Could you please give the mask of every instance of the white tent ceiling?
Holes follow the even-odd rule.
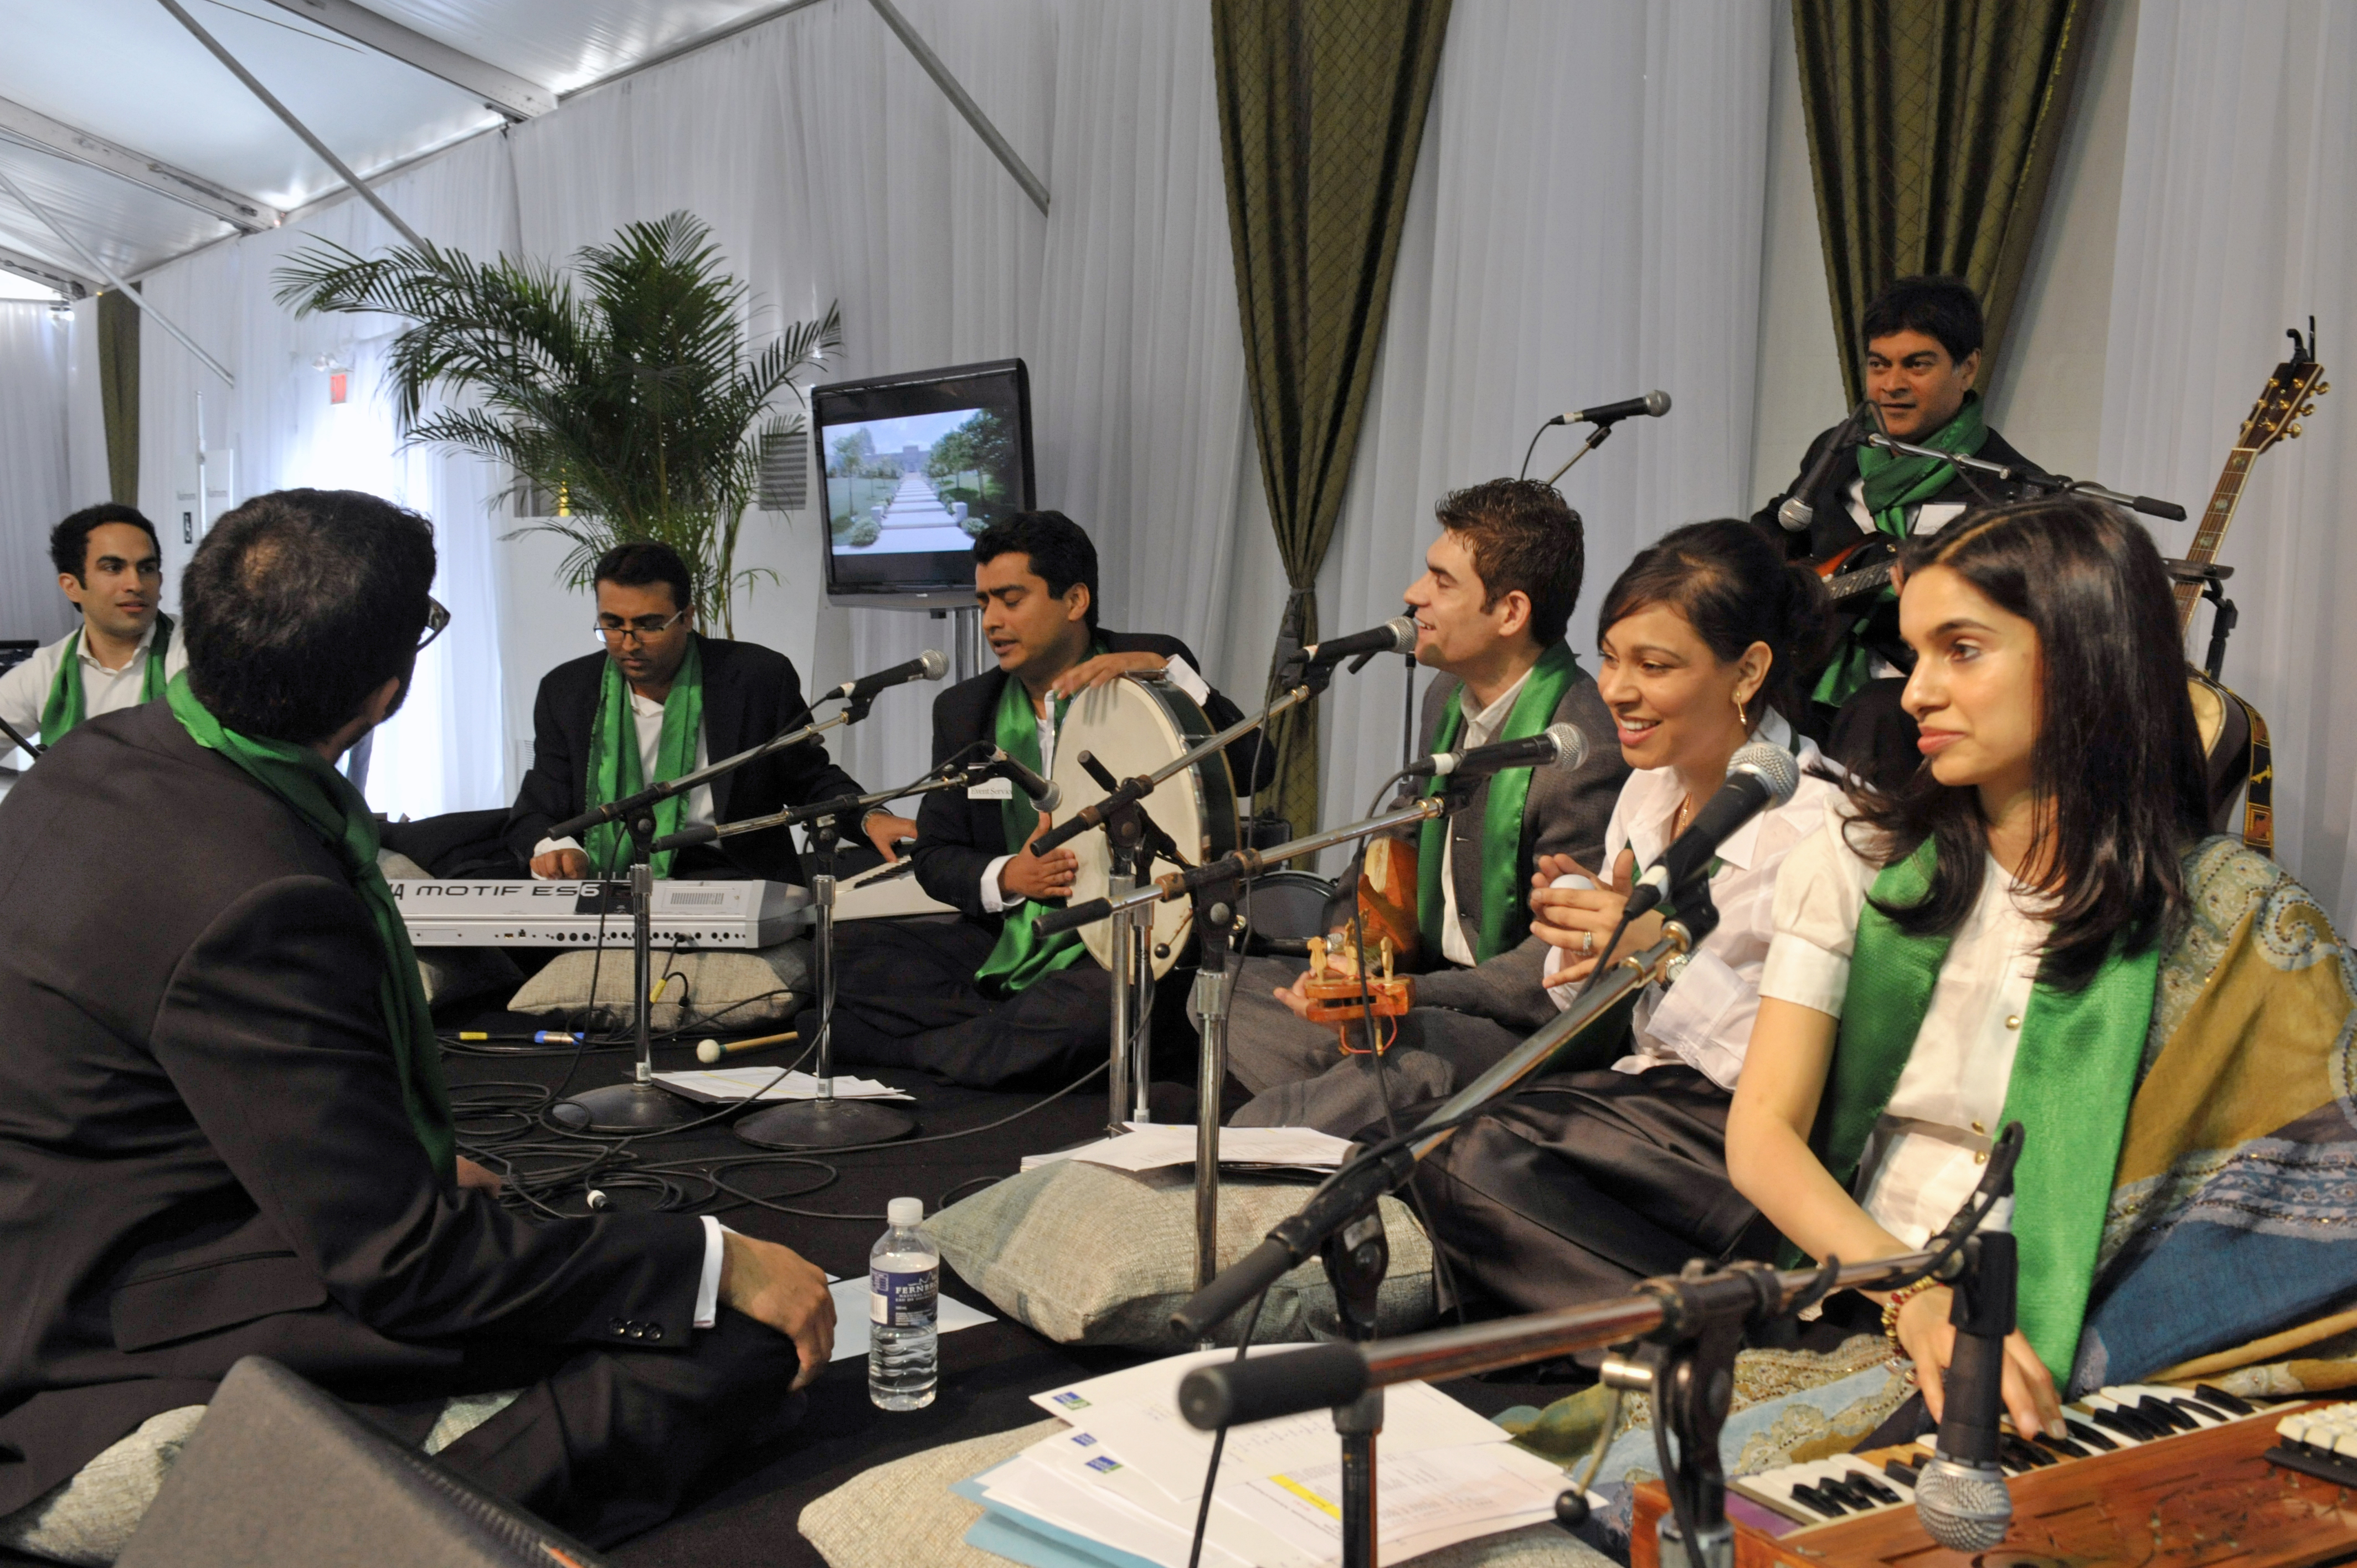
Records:
[[[111,268],[128,276],[245,227],[270,227],[288,211],[340,188],[339,177],[156,0],[79,0],[64,13],[50,0],[0,1],[0,171]],[[183,0],[199,23],[348,165],[367,177],[500,122],[486,98],[496,91],[512,114],[544,112],[557,97],[794,5],[775,0],[366,0],[365,9],[351,0]],[[98,283],[91,268],[37,215],[0,188],[0,270],[54,283],[61,276]]]

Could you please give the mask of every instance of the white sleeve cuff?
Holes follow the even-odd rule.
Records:
[[[1007,907],[1007,902],[1001,893],[1000,875],[1003,869],[1012,858],[1012,854],[1000,856],[991,861],[985,869],[980,878],[979,894],[985,912],[990,914],[1002,914]]]
[[[700,1329],[712,1327],[716,1324],[717,1301],[725,1249],[725,1229],[716,1217],[701,1216],[705,1236],[705,1249],[692,1326]]]
[[[1168,679],[1200,706],[1208,703],[1210,689],[1200,674],[1184,659],[1174,655],[1167,660],[1165,674]]]
[[[1739,973],[1706,947],[1695,950],[1644,1025],[1644,1031],[1723,1089],[1732,1090],[1746,1052],[1757,1007],[1748,984]]]
[[[583,847],[577,840],[570,836],[561,838],[544,838],[534,845],[531,857],[536,859],[542,855],[556,851],[568,849],[579,850]]]
[[[1772,940],[1759,983],[1759,995],[1801,1005],[1838,1019],[1841,1015],[1850,971],[1850,958],[1825,950],[1790,932],[1781,932]]]

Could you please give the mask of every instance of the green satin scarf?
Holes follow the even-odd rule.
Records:
[[[53,745],[87,718],[84,690],[79,665],[79,650],[83,631],[79,627],[66,639],[62,656],[40,715],[40,739],[44,747]],[[166,662],[175,625],[170,617],[159,614],[146,655],[141,702],[153,702],[164,696],[167,683]]]
[[[1523,821],[1533,769],[1516,768],[1497,773],[1489,780],[1482,834],[1481,904],[1475,949],[1477,961],[1485,961],[1519,943],[1530,928],[1525,893],[1532,866],[1524,843]],[[1567,645],[1558,640],[1542,652],[1491,744],[1535,736],[1548,727],[1564,696],[1582,672]],[[1441,876],[1448,825],[1443,818],[1423,822],[1418,832],[1418,922],[1427,963],[1440,963],[1444,901]],[[1465,728],[1462,684],[1448,699],[1432,743],[1434,751],[1450,750]],[[1446,780],[1436,777],[1426,793],[1438,793]]]
[[[2061,1385],[2072,1368],[2136,1079],[2151,1019],[2160,956],[2157,946],[2138,954],[2113,954],[2084,989],[2069,993],[2039,982],[2027,1009],[1997,1128],[2019,1120],[2025,1131],[2011,1229],[2019,1242],[2018,1326]],[[1858,927],[1827,1091],[1813,1140],[1825,1166],[1845,1187],[1852,1187],[1861,1157],[1911,1055],[1952,940],[1943,936],[1908,936],[1869,903]],[[1882,870],[1872,887],[1875,900],[1902,908],[1928,894],[1936,848],[1929,840],[1910,856]]]
[[[1043,976],[1072,965],[1085,951],[1084,940],[1077,930],[1041,937],[1035,927],[1042,908],[1062,908],[1064,900],[1039,901],[1026,899],[1005,910],[999,937],[975,980],[985,993],[1002,998],[1021,993]],[[1028,690],[1019,679],[1007,678],[994,716],[994,739],[997,746],[1035,772],[1045,773],[1039,740],[1037,716]],[[1009,853],[1019,854],[1038,828],[1039,811],[1021,790],[1013,789],[1000,805]],[[1060,735],[1070,703],[1069,697],[1054,699],[1054,721]],[[1092,640],[1089,657],[1107,651],[1100,641]]]
[[[1908,537],[1906,509],[1937,496],[1954,479],[1957,470],[1949,463],[1862,445],[1857,451],[1857,468],[1863,483],[1863,500],[1878,531],[1895,540]],[[1813,693],[1813,701],[1835,707],[1847,701],[1871,676],[1873,656],[1858,640],[1874,615],[1871,609],[1853,623]],[[1988,437],[1984,407],[1978,392],[1968,392],[1960,410],[1945,425],[1913,444],[1960,456],[1977,455]],[[1896,596],[1886,587],[1869,602],[1876,607]]]
[[[310,747],[253,737],[228,729],[193,695],[185,672],[168,682],[166,694],[170,709],[194,740],[233,762],[316,830],[342,862],[375,926],[385,964],[378,979],[379,998],[405,1112],[436,1173],[447,1187],[455,1181],[456,1136],[439,1050],[418,965],[404,922],[378,864],[379,832],[364,799],[341,774]]]
[[[691,635],[686,654],[665,697],[655,780],[644,779],[629,685],[612,659],[606,662],[591,729],[586,793],[587,809],[629,797],[652,782],[667,782],[693,770],[703,722],[700,639]],[[630,835],[621,822],[602,822],[591,829],[587,845],[593,875],[605,875],[627,860]],[[660,802],[654,813],[657,836],[677,832],[684,817],[689,795],[681,793]],[[654,877],[669,877],[674,853],[663,850],[649,856]]]

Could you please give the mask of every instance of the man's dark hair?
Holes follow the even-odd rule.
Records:
[[[1098,626],[1099,567],[1096,547],[1080,527],[1059,510],[1017,512],[990,524],[975,539],[973,554],[977,564],[985,564],[1002,554],[1020,553],[1028,556],[1031,573],[1045,581],[1051,595],[1061,597],[1076,581],[1090,590],[1084,623],[1092,633]]]
[[[114,503],[104,503],[75,511],[55,526],[49,537],[49,553],[56,570],[60,575],[70,575],[86,585],[88,539],[97,527],[111,523],[125,523],[143,530],[160,553],[160,542],[153,524],[135,508]]]
[[[1881,291],[1867,306],[1862,318],[1862,340],[1867,343],[1909,329],[1924,334],[1939,341],[1956,363],[1983,348],[1986,323],[1980,301],[1963,279],[1947,275],[1917,275],[1899,279]]]
[[[1561,639],[1582,587],[1584,573],[1584,532],[1581,519],[1553,486],[1538,480],[1497,478],[1451,492],[1436,503],[1436,515],[1443,529],[1465,537],[1483,588],[1485,611],[1508,593],[1520,589],[1531,602],[1530,634],[1542,648]]]
[[[366,698],[389,678],[407,680],[428,615],[428,593],[436,566],[431,525],[425,518],[371,495],[351,490],[288,489],[256,497],[220,519],[197,550],[181,579],[182,621],[192,693],[226,727],[248,736],[307,746],[334,734],[358,714]]]
[[[618,544],[600,556],[593,570],[592,583],[611,582],[623,586],[640,587],[662,582],[671,586],[674,610],[689,608],[694,603],[693,577],[683,560],[672,546],[657,541],[640,540]]]

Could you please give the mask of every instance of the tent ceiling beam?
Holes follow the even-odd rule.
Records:
[[[869,0],[873,7],[961,113],[1043,215],[1049,211],[1049,190],[1011,145],[920,35],[889,0]]]
[[[7,100],[0,98],[0,136],[110,174],[195,209],[248,233],[275,227],[283,215],[264,202]]]
[[[480,97],[489,109],[514,122],[531,119],[555,109],[558,100],[554,91],[416,31],[351,0],[272,0],[278,6]]]
[[[0,243],[0,269],[47,285],[70,299],[85,298],[103,287],[102,284],[17,249]]]

